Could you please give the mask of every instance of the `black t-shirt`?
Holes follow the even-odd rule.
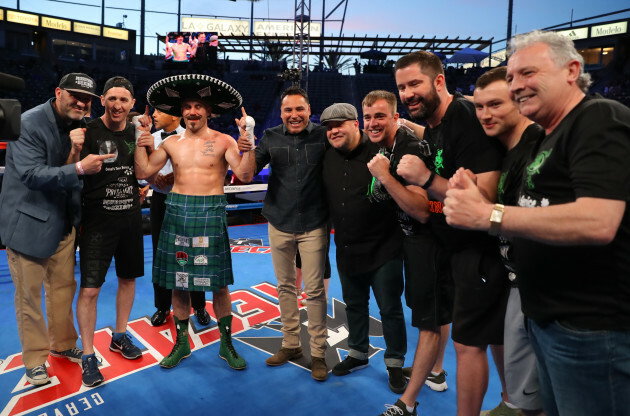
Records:
[[[390,159],[390,172],[395,179],[406,187],[408,184],[396,171],[399,163],[402,157],[407,154],[415,155],[419,157],[427,163],[430,163],[429,159],[430,151],[429,145],[426,141],[421,139],[402,128],[398,128],[396,133],[394,145],[392,149],[388,149],[384,147],[379,148],[378,151]],[[413,218],[396,205],[396,216],[403,232],[407,235],[419,235],[417,234],[428,232],[428,227]],[[375,178],[371,178],[370,191],[371,199],[375,201],[391,201],[391,197],[383,185]]]
[[[130,213],[140,209],[138,184],[135,176],[134,163],[135,137],[134,126],[128,122],[124,130],[116,132],[112,131],[105,126],[102,120],[99,118],[88,123],[83,148],[81,154],[82,159],[89,154],[115,154],[115,157],[105,160],[99,173],[92,175],[85,175],[82,193],[83,212],[88,214],[93,213]]]
[[[337,263],[340,273],[349,276],[368,272],[376,269],[402,253],[401,239],[402,235],[396,221],[394,213],[395,205],[391,199],[380,203],[372,202],[368,194],[372,176],[366,165],[379,151],[378,146],[370,142],[364,134],[360,145],[349,154],[345,154],[333,148],[327,149],[323,163],[323,179],[331,217],[335,231],[335,242],[337,249]]]
[[[498,141],[486,136],[476,116],[474,105],[460,94],[455,92],[453,99],[439,125],[433,128],[427,127],[423,136],[431,146],[431,165],[426,166],[444,179],[448,179],[461,167],[469,169],[474,173],[481,173],[500,170],[504,151]],[[429,222],[438,240],[448,249],[455,250],[471,246],[478,246],[482,244],[492,244],[493,240],[485,233],[474,231],[467,231],[453,228],[448,225],[442,210],[443,206],[441,201],[429,199],[429,204],[431,214]]]
[[[535,145],[544,135],[544,131],[539,125],[534,123],[528,126],[523,133],[519,142],[511,149],[506,154],[503,160],[503,164],[497,190],[497,202],[506,205],[517,205],[518,197],[526,163],[528,160]],[[513,247],[510,241],[500,236],[499,239],[499,249],[506,269],[511,273],[516,273],[516,268],[513,257]]]
[[[581,328],[600,330],[630,330],[630,217],[627,205],[623,218],[614,240],[605,246],[556,246],[523,239],[514,239],[515,255],[524,314],[531,318],[542,321],[560,320]],[[628,202],[630,191],[630,109],[617,102],[594,97],[587,97],[571,111],[552,132],[539,142],[528,162],[518,205],[525,207],[541,207],[573,202],[580,197],[601,198]],[[605,211],[592,215],[608,215]]]

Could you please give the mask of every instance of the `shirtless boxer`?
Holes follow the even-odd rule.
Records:
[[[188,337],[188,318],[191,310],[190,291],[201,290],[213,292],[213,305],[221,336],[220,356],[234,369],[244,369],[247,363],[235,350],[231,341],[231,299],[227,285],[233,283],[233,278],[225,212],[226,198],[223,191],[223,183],[229,165],[240,180],[250,182],[253,175],[250,160],[254,158],[253,150],[240,156],[235,139],[207,127],[207,120],[211,113],[221,113],[238,106],[243,102],[240,94],[230,86],[217,79],[203,75],[180,75],[166,78],[153,85],[147,93],[148,102],[163,112],[183,117],[187,129],[182,134],[170,136],[148,156],[145,147],[150,148],[154,138],[145,130],[138,142],[135,161],[138,177],[147,178],[156,174],[170,157],[174,174],[174,185],[166,200],[166,211],[153,268],[153,281],[166,289],[173,289],[173,307],[177,332],[174,348],[160,363],[161,367],[172,368],[191,353]]]

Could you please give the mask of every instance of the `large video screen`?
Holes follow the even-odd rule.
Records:
[[[170,32],[166,35],[165,42],[165,58],[167,61],[184,63],[189,62],[205,64],[215,64],[217,59],[217,53],[219,41],[218,36],[216,32]]]

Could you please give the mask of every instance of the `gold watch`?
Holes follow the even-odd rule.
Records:
[[[490,217],[490,227],[488,231],[489,235],[495,236],[499,235],[503,216],[504,212],[504,205],[500,204],[495,204]]]

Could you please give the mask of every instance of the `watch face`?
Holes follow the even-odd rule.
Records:
[[[492,212],[490,220],[492,222],[500,223],[502,219],[503,213],[502,211],[495,209]]]

